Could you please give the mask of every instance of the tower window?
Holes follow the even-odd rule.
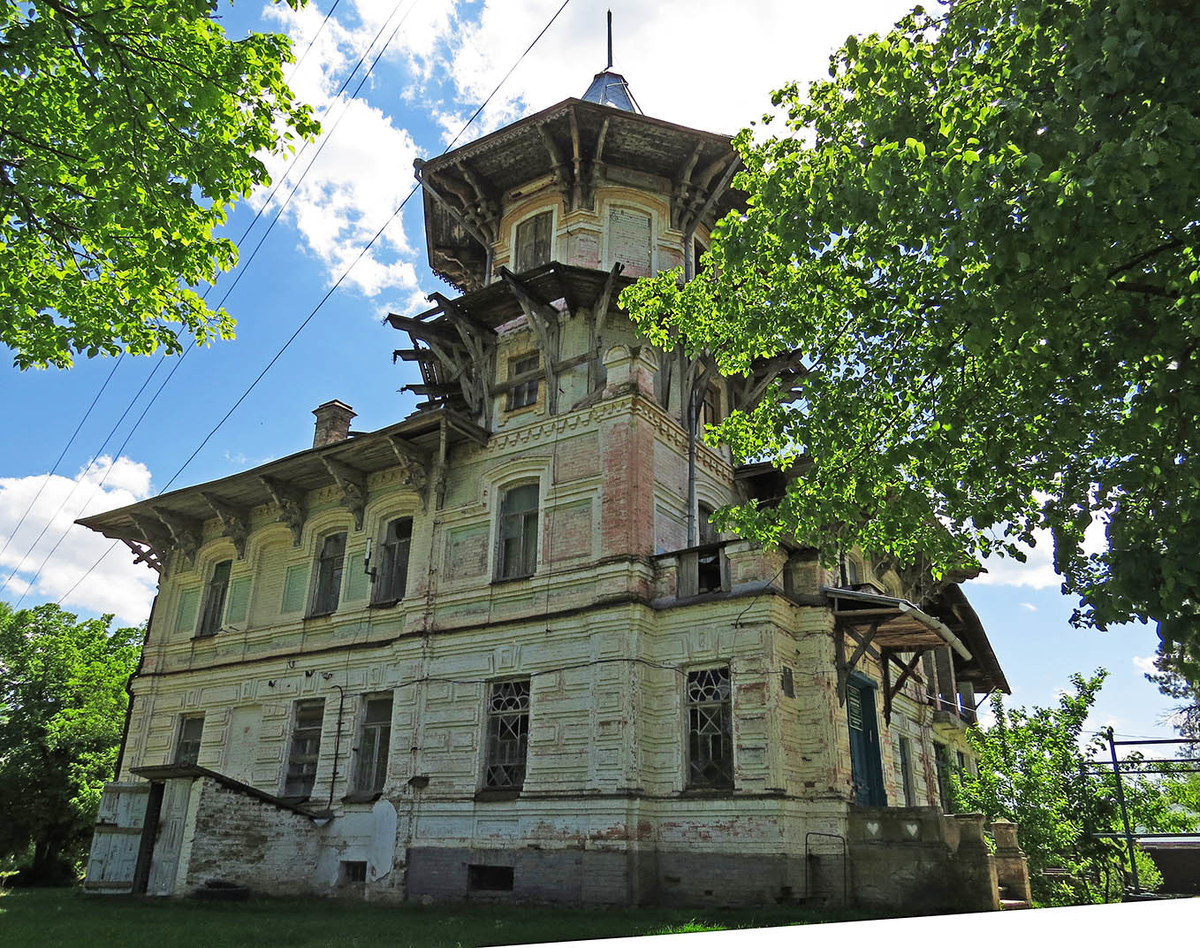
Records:
[[[549,262],[551,258],[551,234],[553,215],[552,211],[545,211],[525,220],[517,225],[515,235],[515,247],[513,257],[517,274],[533,269]]]

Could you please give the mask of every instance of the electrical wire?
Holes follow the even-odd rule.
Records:
[[[208,433],[160,491],[159,496],[168,489],[250,394],[262,379],[337,290],[356,266],[400,213],[419,188],[419,184],[414,186],[316,305],[219,421]],[[564,1],[483,102],[473,113],[454,138],[440,153],[445,154],[453,148],[479,116],[524,59],[549,29],[572,0]],[[59,599],[60,603],[83,582],[116,545],[115,541]]]

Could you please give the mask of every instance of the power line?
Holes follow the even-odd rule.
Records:
[[[166,491],[242,403],[346,279],[349,274],[401,212],[420,186],[415,184],[397,207],[303,321],[285,342],[220,420],[205,436],[197,447],[160,491],[159,495]],[[453,148],[490,102],[524,59],[545,34],[571,1],[563,0],[562,4],[463,126],[451,142],[440,153],[444,154]],[[59,604],[83,582],[116,545],[115,541],[59,599]]]

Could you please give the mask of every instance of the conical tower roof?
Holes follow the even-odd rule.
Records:
[[[597,74],[582,97],[583,100],[613,107],[630,112],[641,113],[641,109],[637,106],[627,83],[623,76],[608,69]]]

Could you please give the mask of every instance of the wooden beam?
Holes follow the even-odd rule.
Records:
[[[404,478],[422,498],[423,509],[428,509],[428,492],[432,459],[396,435],[390,435],[387,442],[396,456],[399,465],[404,472]]]
[[[408,362],[436,362],[436,356],[430,349],[415,348],[411,349],[398,349],[393,351],[393,364],[398,360],[402,360]]]
[[[389,314],[387,321],[396,329],[407,332],[423,341],[428,341],[430,338],[453,342],[457,338],[453,325],[446,325],[441,322],[429,322],[400,316],[396,314]]]
[[[572,208],[571,199],[572,183],[570,179],[569,166],[563,158],[557,143],[544,124],[538,124],[537,131],[550,158],[553,168],[553,172],[568,208]]]
[[[448,425],[469,439],[485,447],[490,439],[490,432],[486,429],[459,417],[449,416]]]
[[[568,116],[572,148],[573,172],[573,183],[571,195],[571,210],[579,209],[584,203],[582,157],[579,130],[575,107],[571,105],[568,109]]]
[[[343,494],[341,504],[351,511],[354,517],[356,531],[362,531],[366,503],[368,499],[367,480],[365,473],[337,459],[322,455],[320,460]]]
[[[195,556],[202,542],[202,522],[162,507],[151,507],[151,511],[167,528],[171,536],[174,546],[183,552],[190,562],[194,563]]]
[[[552,307],[536,299],[521,280],[505,267],[501,267],[499,271],[501,277],[519,303],[533,331],[542,356],[543,370],[547,385],[547,406],[550,414],[557,414],[557,376],[554,367],[559,355],[559,337],[558,314]]]
[[[696,227],[709,212],[718,199],[728,186],[733,176],[741,166],[741,159],[738,155],[731,163],[717,184],[709,194],[707,199],[697,212],[691,216],[684,231],[684,237],[685,241],[692,236]]]
[[[464,228],[483,248],[486,254],[490,254],[491,248],[491,242],[476,226],[465,217],[461,210],[457,208],[430,183],[423,174],[423,161],[418,159],[414,163],[414,175],[424,190],[457,221],[461,224]]]

